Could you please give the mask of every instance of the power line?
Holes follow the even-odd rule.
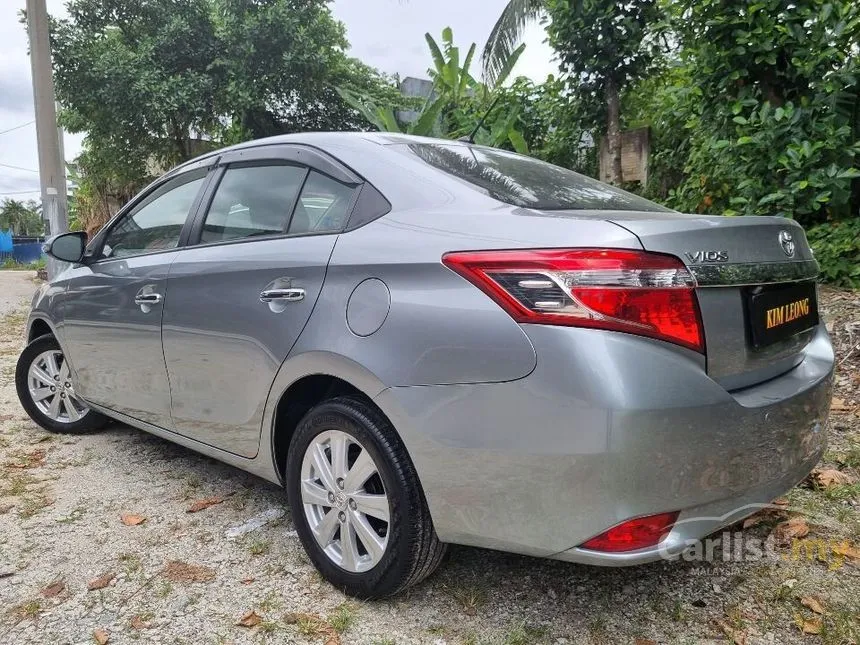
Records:
[[[0,193],[0,196],[14,195],[25,194],[39,194],[40,190],[36,189],[38,190],[22,191],[17,191]]]
[[[31,169],[18,166],[1,163],[0,162],[0,167],[3,167],[17,170],[31,172],[36,173],[40,172],[37,170]]]
[[[27,122],[0,132],[0,135],[2,135],[13,131],[30,125],[36,122],[34,121],[36,120],[32,120],[28,122]]]

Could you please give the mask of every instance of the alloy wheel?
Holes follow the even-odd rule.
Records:
[[[62,352],[58,350],[48,350],[37,355],[30,365],[27,374],[27,384],[30,397],[39,411],[53,421],[60,423],[73,423],[80,420],[89,412],[89,408],[77,398],[71,381],[69,367]]]
[[[315,540],[330,560],[339,567],[353,573],[364,572],[374,567],[382,558],[388,545],[390,514],[390,504],[377,466],[369,452],[352,436],[337,429],[319,433],[308,445],[302,461],[300,489],[304,512]]]

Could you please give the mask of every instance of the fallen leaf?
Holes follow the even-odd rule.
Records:
[[[262,622],[262,619],[253,609],[242,616],[236,624],[238,626],[249,628],[256,626]]]
[[[634,642],[634,645],[657,645],[656,641],[650,639],[636,638]]]
[[[825,612],[824,608],[820,601],[817,597],[813,596],[807,596],[800,599],[800,603],[804,606],[808,608],[817,614],[824,614]]]
[[[135,514],[126,513],[121,515],[121,520],[124,525],[129,526],[136,526],[141,524],[146,521],[147,518],[143,516]]]
[[[110,572],[88,582],[88,590],[91,591],[103,589],[107,587],[112,581],[116,577],[116,573]]]
[[[191,564],[179,561],[168,561],[161,574],[169,580],[174,582],[185,583],[197,583],[208,582],[215,579],[216,575],[215,570],[204,566]]]
[[[93,638],[98,645],[105,645],[110,641],[110,636],[108,632],[103,628],[96,628],[93,633]]]
[[[780,497],[772,501],[772,504],[779,506],[786,506],[789,504],[789,500],[784,497]]]
[[[820,634],[822,629],[822,620],[818,617],[814,617],[810,619],[806,619],[799,615],[795,615],[795,623],[803,634]]]
[[[797,582],[797,579],[793,578],[784,581],[781,586],[784,586],[790,589],[793,589]]]
[[[716,622],[729,639],[736,645],[746,645],[746,633],[741,630],[734,628],[726,622],[718,619]]]
[[[254,582],[256,578],[252,577],[247,577],[249,578],[245,578],[240,581],[242,585],[248,585]]]
[[[830,548],[834,554],[845,556],[851,559],[860,561],[860,547],[856,547],[845,541],[834,545]]]
[[[139,615],[135,615],[130,622],[130,626],[134,629],[138,630],[147,629],[151,626],[151,623]]]
[[[835,397],[833,397],[831,403],[831,411],[849,411],[853,408],[847,405],[843,399]]]
[[[65,583],[62,581],[55,581],[47,586],[41,591],[42,595],[46,598],[52,598],[57,596],[65,590]]]
[[[221,504],[224,500],[220,497],[210,497],[194,501],[186,511],[188,513],[196,513],[217,504]]]
[[[810,474],[810,480],[819,486],[825,488],[837,485],[843,485],[855,483],[858,480],[853,475],[834,469],[814,469]]]
[[[778,544],[782,545],[786,545],[790,544],[792,539],[802,538],[809,534],[809,528],[804,518],[800,517],[794,517],[786,521],[782,522],[776,526],[773,532]]]

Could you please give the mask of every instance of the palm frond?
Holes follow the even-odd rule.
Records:
[[[527,24],[537,19],[543,11],[544,4],[543,0],[510,0],[492,29],[482,54],[484,78],[489,85],[496,86],[496,81],[519,42]]]
[[[504,64],[497,75],[493,84],[493,88],[502,86],[511,73],[519,58],[525,49],[526,45],[523,43],[518,46],[505,61]]]

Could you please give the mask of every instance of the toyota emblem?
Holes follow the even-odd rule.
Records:
[[[787,231],[784,230],[779,233],[778,239],[784,253],[789,257],[793,257],[795,253],[795,244],[792,235]]]

